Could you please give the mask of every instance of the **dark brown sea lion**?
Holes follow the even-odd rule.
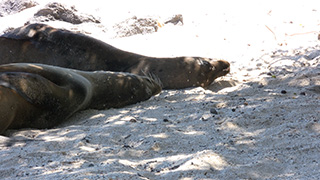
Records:
[[[186,57],[164,58],[149,57],[121,50],[101,41],[85,35],[71,32],[66,30],[56,29],[47,25],[41,24],[32,24],[15,29],[5,34],[0,37],[0,64],[19,62],[40,63],[53,65],[63,67],[89,71],[94,70],[101,70],[132,73],[140,75],[151,74],[157,77],[161,80],[164,89],[177,89],[198,86],[206,87],[212,83],[216,78],[226,75],[230,70],[230,65],[227,61],[221,60],[217,61],[208,58],[194,57]]]
[[[70,116],[77,111],[90,108],[97,109],[102,109],[114,107],[121,107],[148,99],[161,91],[161,87],[153,80],[149,78],[128,73],[100,71],[90,72],[63,68],[54,66],[39,64],[15,63],[15,64],[0,65],[0,133],[7,129],[24,128],[49,128],[58,124]]]

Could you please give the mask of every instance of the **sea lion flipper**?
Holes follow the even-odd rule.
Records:
[[[68,95],[68,91],[62,88],[57,86],[53,83],[40,75],[20,72],[4,72],[0,74],[0,134],[6,129],[9,128],[11,129],[27,127],[40,128],[48,128],[53,126],[62,121],[64,117],[68,117],[70,115],[70,111],[62,108],[68,104],[64,98]]]
[[[87,104],[91,97],[87,95],[91,88],[90,82],[84,77],[80,75],[71,69],[67,69],[51,66],[41,64],[19,63],[14,64],[0,65],[0,72],[2,76],[3,81],[7,81],[10,85],[10,86],[15,88],[19,94],[35,105],[47,107],[55,106],[60,107],[70,107],[70,113],[74,108],[74,111],[81,109]]]
[[[18,72],[1,72],[0,75],[0,126],[4,126],[0,129],[0,133],[8,128],[12,129],[25,127],[38,128],[49,128],[54,126],[69,117],[75,112],[81,109],[86,105],[85,101],[88,97],[80,90],[74,89],[78,86],[60,86],[54,82],[51,81],[40,73]],[[73,84],[70,80],[71,85]]]
[[[59,87],[47,79],[46,79],[39,75],[35,74],[20,72],[5,72],[0,74],[0,86],[5,87],[11,89],[15,91],[27,101],[37,107],[45,109],[50,108],[55,108],[60,102],[65,96],[68,92],[64,89]]]

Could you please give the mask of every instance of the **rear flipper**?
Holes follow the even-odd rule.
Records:
[[[72,101],[72,104],[68,99],[69,96],[73,96],[72,89],[65,88],[57,85],[49,80],[37,74],[34,74],[22,72],[2,72],[0,75],[0,116],[0,124],[1,126],[0,133],[9,128],[49,128],[59,123],[76,111],[83,98],[76,98],[79,102]]]

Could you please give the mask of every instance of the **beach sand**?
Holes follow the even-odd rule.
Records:
[[[161,57],[186,56],[198,56],[229,60],[231,64],[231,73],[224,77],[217,79],[207,90],[199,87],[179,90],[164,90],[158,95],[146,101],[119,109],[87,110],[77,113],[64,123],[55,128],[43,130],[27,129],[6,132],[8,137],[0,137],[0,178],[5,179],[183,179],[320,179],[320,47],[318,37],[320,25],[320,1],[307,1],[303,4],[290,1],[227,1],[216,3],[208,0],[200,1],[161,1],[157,3],[148,1],[77,1],[57,1],[65,8],[63,12],[74,12],[73,16],[63,14],[64,20],[51,16],[35,17],[36,13],[53,4],[49,1],[41,0],[16,2],[5,0],[0,7],[0,32],[5,32],[10,28],[22,27],[26,22],[41,22],[57,27],[83,33],[102,40],[121,49],[146,55]],[[138,18],[155,20],[159,26],[156,32],[137,32],[132,30]],[[168,18],[180,14],[183,18],[183,24],[163,24]],[[75,24],[66,21],[77,17],[81,23]],[[130,32],[124,37],[118,37],[125,31]],[[137,24],[141,28],[152,28]],[[133,22],[131,25],[123,22]]]

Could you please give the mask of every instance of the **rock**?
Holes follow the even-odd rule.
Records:
[[[281,94],[286,94],[288,92],[285,90],[281,90]]]
[[[137,121],[135,118],[131,118],[129,121],[129,122],[134,123],[138,122]]]
[[[184,24],[183,21],[183,16],[180,14],[176,14],[178,15],[174,15],[174,16],[170,18],[165,21],[165,24],[172,23],[174,25],[183,25]]]
[[[48,4],[34,15],[34,19],[30,22],[36,21],[35,22],[56,21],[56,20],[68,22],[74,24],[80,24],[85,22],[89,22],[100,23],[100,21],[90,15],[79,14],[74,6],[68,7],[62,4],[55,2]]]
[[[211,117],[212,119],[212,115],[210,114],[204,114],[203,116],[202,114],[201,120],[204,121],[208,121]]]
[[[304,58],[308,60],[312,60],[315,59],[315,58],[320,56],[320,50],[315,50],[305,55]]]
[[[139,18],[136,16],[132,16],[134,17],[125,20],[113,26],[117,34],[116,37],[127,37],[138,34],[145,34],[157,32],[158,28],[158,25],[157,20],[151,17],[143,17]]]
[[[2,17],[8,15],[17,13],[29,8],[33,7],[37,5],[38,5],[38,3],[32,0],[18,0],[20,1],[12,0],[8,0],[6,1],[2,1],[0,4],[0,17]]]
[[[301,92],[300,95],[304,95],[303,96],[307,94],[305,92]]]
[[[169,122],[169,120],[165,118],[164,120],[163,118],[163,122]]]
[[[157,32],[159,28],[166,24],[172,23],[174,25],[183,25],[183,18],[181,14],[177,14],[179,15],[174,15],[173,17],[167,18],[167,19],[164,24],[161,22],[159,22],[160,16],[159,18],[151,17],[140,17],[134,16],[119,23],[114,25],[113,27],[116,32],[117,35],[115,36],[116,38],[123,37],[127,37],[139,34],[143,34],[141,35]]]
[[[218,113],[215,108],[211,108],[210,111],[211,114],[218,114]]]

